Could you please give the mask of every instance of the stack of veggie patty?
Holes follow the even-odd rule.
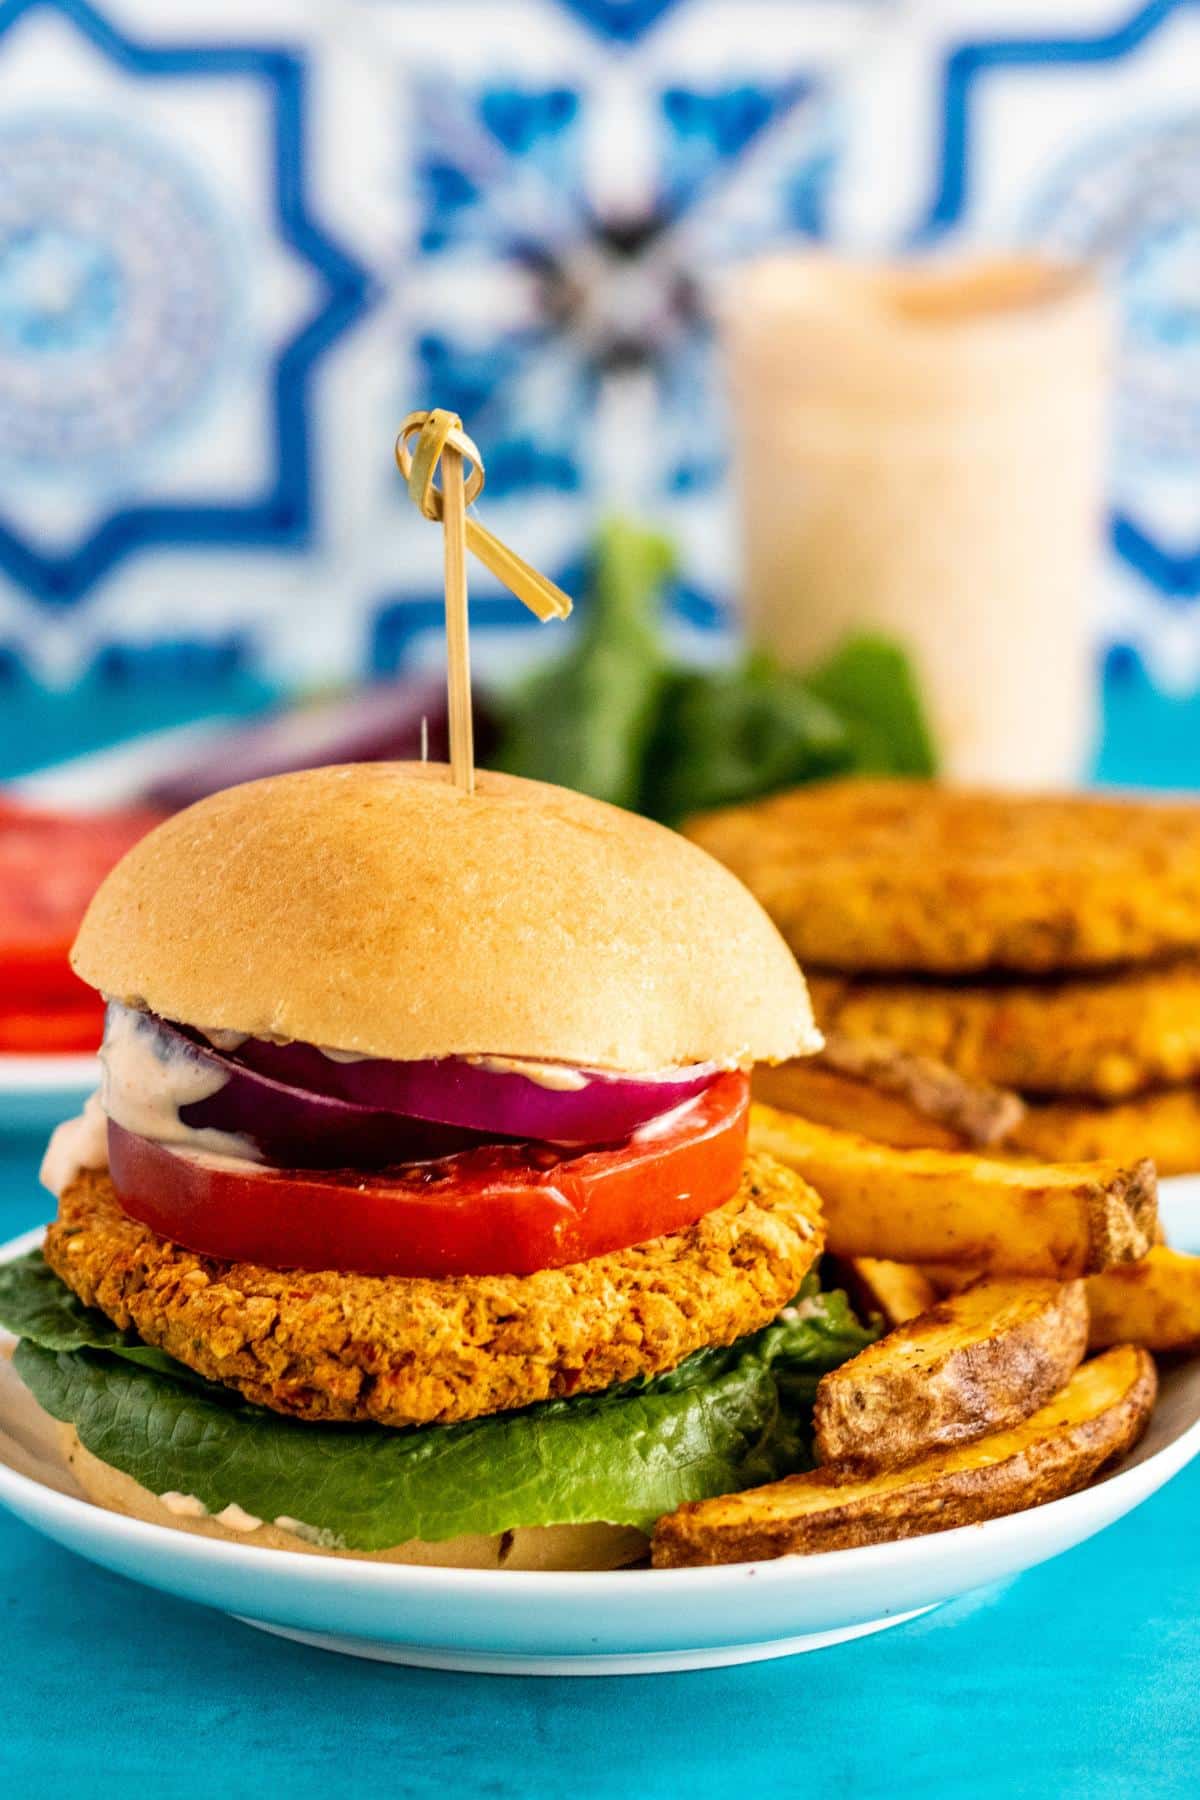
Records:
[[[1151,1156],[1163,1175],[1200,1170],[1200,806],[1123,798],[1001,795],[910,781],[846,780],[693,819],[687,834],[727,864],[758,896],[807,970],[819,1024],[846,1037],[878,1039],[947,1064],[966,1079],[1014,1088],[1025,1100],[1025,1115],[1008,1141],[1016,1148],[1056,1161]]]

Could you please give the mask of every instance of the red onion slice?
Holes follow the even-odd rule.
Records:
[[[463,1057],[410,1062],[375,1059],[343,1061],[302,1042],[279,1045],[249,1038],[235,1051],[234,1061],[274,1080],[363,1106],[497,1137],[538,1140],[567,1144],[597,1144],[618,1142],[650,1120],[671,1111],[708,1088],[721,1072],[714,1064],[700,1064],[650,1077],[624,1077],[601,1072],[562,1070],[564,1076],[582,1075],[582,1085],[554,1088],[517,1071],[492,1069]]]
[[[380,1168],[399,1163],[432,1161],[479,1147],[490,1140],[478,1132],[443,1125],[291,1087],[241,1065],[209,1045],[194,1040],[160,1019],[146,1018],[146,1028],[154,1031],[170,1054],[186,1054],[220,1070],[228,1077],[214,1094],[179,1107],[179,1120],[190,1129],[212,1128],[246,1138],[266,1161],[282,1168]]]

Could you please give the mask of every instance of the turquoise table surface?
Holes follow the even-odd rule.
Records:
[[[803,1795],[869,1800],[919,1791],[938,1800],[956,1795],[1137,1800],[1194,1793],[1200,1788],[1200,1467],[1192,1468],[1123,1524],[1040,1570],[874,1638],[782,1662],[674,1676],[555,1680],[452,1675],[370,1664],[294,1646],[95,1569],[0,1512],[0,1634],[7,1669],[0,1709],[0,1796],[13,1800],[59,1800],[95,1790],[143,1800],[207,1796],[326,1800],[339,1795],[491,1799],[621,1796],[623,1800],[716,1800]],[[5,1239],[43,1219],[48,1202],[34,1184],[39,1145],[17,1140],[0,1150],[0,1231]]]
[[[877,1637],[807,1657],[700,1674],[595,1680],[546,1680],[460,1676],[361,1663],[285,1643],[92,1568],[0,1512],[0,1638],[7,1668],[0,1710],[0,1800],[61,1800],[92,1791],[149,1800],[196,1796],[373,1797],[621,1796],[623,1800],[720,1800],[796,1794],[863,1800],[917,1791],[940,1800],[956,1795],[1137,1800],[1200,1792],[1200,1467],[1193,1467],[1133,1516],[1091,1543],[1026,1576]],[[1127,673],[1109,692],[1101,779],[1200,785],[1200,707],[1164,707]],[[34,1181],[40,1144],[0,1137],[0,1240],[41,1221],[49,1203]]]

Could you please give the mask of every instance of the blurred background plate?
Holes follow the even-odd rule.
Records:
[[[1200,1254],[1200,1175],[1183,1175],[1163,1181],[1160,1185],[1160,1215],[1167,1241],[1175,1249]]]
[[[91,1055],[53,1055],[31,1056],[1,1055],[0,1060],[0,1130],[10,1132],[49,1131],[64,1118],[79,1110],[85,1098],[98,1087],[100,1071],[98,1059]]]

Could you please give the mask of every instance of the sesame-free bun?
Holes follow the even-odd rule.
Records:
[[[701,1061],[781,1061],[818,1046],[804,980],[777,930],[741,883],[701,849],[653,822],[551,785],[480,771],[473,796],[458,790],[442,765],[383,763],[338,766],[258,781],[220,792],[165,821],[134,847],[102,883],[84,919],[70,959],[78,975],[108,996],[193,1026],[306,1042],[365,1055],[406,1060],[482,1053],[553,1060],[634,1073]]]

